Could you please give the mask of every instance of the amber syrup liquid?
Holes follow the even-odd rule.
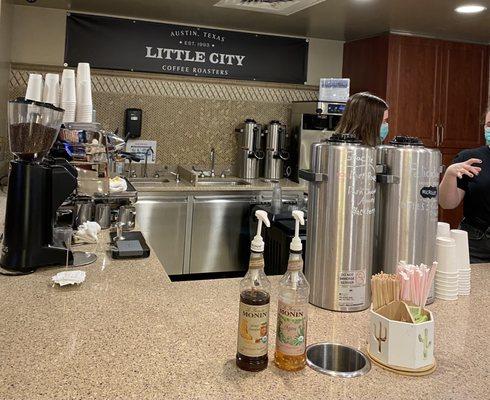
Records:
[[[288,371],[297,371],[301,370],[305,367],[306,363],[306,354],[299,355],[293,356],[287,355],[277,350],[276,349],[274,362],[278,368]]]
[[[261,371],[267,368],[268,364],[268,354],[258,357],[249,357],[238,352],[237,351],[236,358],[236,365],[241,369],[247,371],[254,372]],[[245,290],[240,293],[240,301],[248,305],[259,306],[266,305],[270,303],[270,294],[262,290],[256,290],[248,289],[250,290]]]

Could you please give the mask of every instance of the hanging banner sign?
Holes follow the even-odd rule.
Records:
[[[249,33],[158,23],[145,21],[70,13],[67,17],[65,52],[65,64],[74,67],[79,62],[89,62],[93,68],[176,74],[183,75],[304,84],[306,80],[308,43],[306,39],[254,34]]]

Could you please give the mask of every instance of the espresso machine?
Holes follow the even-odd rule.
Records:
[[[238,172],[238,176],[244,179],[254,179],[259,178],[261,161],[264,159],[264,152],[262,148],[263,129],[262,125],[256,123],[256,121],[252,119],[247,119],[241,126],[235,129],[239,139]]]
[[[0,259],[0,273],[10,275],[28,274],[35,271],[38,267],[73,264],[73,254],[65,248],[53,246],[53,226],[57,210],[65,200],[77,188],[77,172],[65,159],[46,158],[58,134],[62,121],[64,110],[53,105],[19,98],[8,103],[8,132],[11,151],[15,157],[11,164],[9,179],[4,234]]]
[[[264,178],[269,179],[281,179],[284,175],[284,166],[283,162],[289,159],[289,153],[286,149],[286,143],[287,135],[286,126],[275,120],[272,120],[268,126],[266,132],[266,146],[265,161]]]
[[[289,172],[287,177],[296,182],[300,182],[298,174],[299,169],[307,170],[311,168],[310,162],[312,144],[327,140],[333,135],[345,109],[346,103],[338,102],[312,101],[300,101],[292,103],[291,116],[290,139],[290,157],[286,164],[286,168]]]

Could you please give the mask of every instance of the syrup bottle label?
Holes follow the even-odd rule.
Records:
[[[293,305],[287,304],[280,300],[278,310],[278,316],[276,340],[276,350],[277,350],[286,355],[295,356],[304,354],[306,349],[306,336],[307,314],[307,304],[297,305]]]
[[[238,343],[238,353],[250,357],[260,357],[266,355],[268,352],[268,336],[269,314],[269,304],[257,306],[246,304],[240,301],[239,316]]]

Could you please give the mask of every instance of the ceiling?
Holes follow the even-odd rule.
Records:
[[[212,7],[219,0],[38,0],[31,6],[55,8],[92,13],[114,15],[206,26],[270,33],[340,40],[351,40],[374,35],[388,31],[407,32],[440,38],[483,43],[490,43],[490,0],[327,0],[310,8],[288,16],[284,16],[232,9]],[[455,7],[466,3],[486,5],[489,9],[482,13],[474,15],[462,15],[454,12]],[[26,0],[11,0],[15,4],[29,5]]]

